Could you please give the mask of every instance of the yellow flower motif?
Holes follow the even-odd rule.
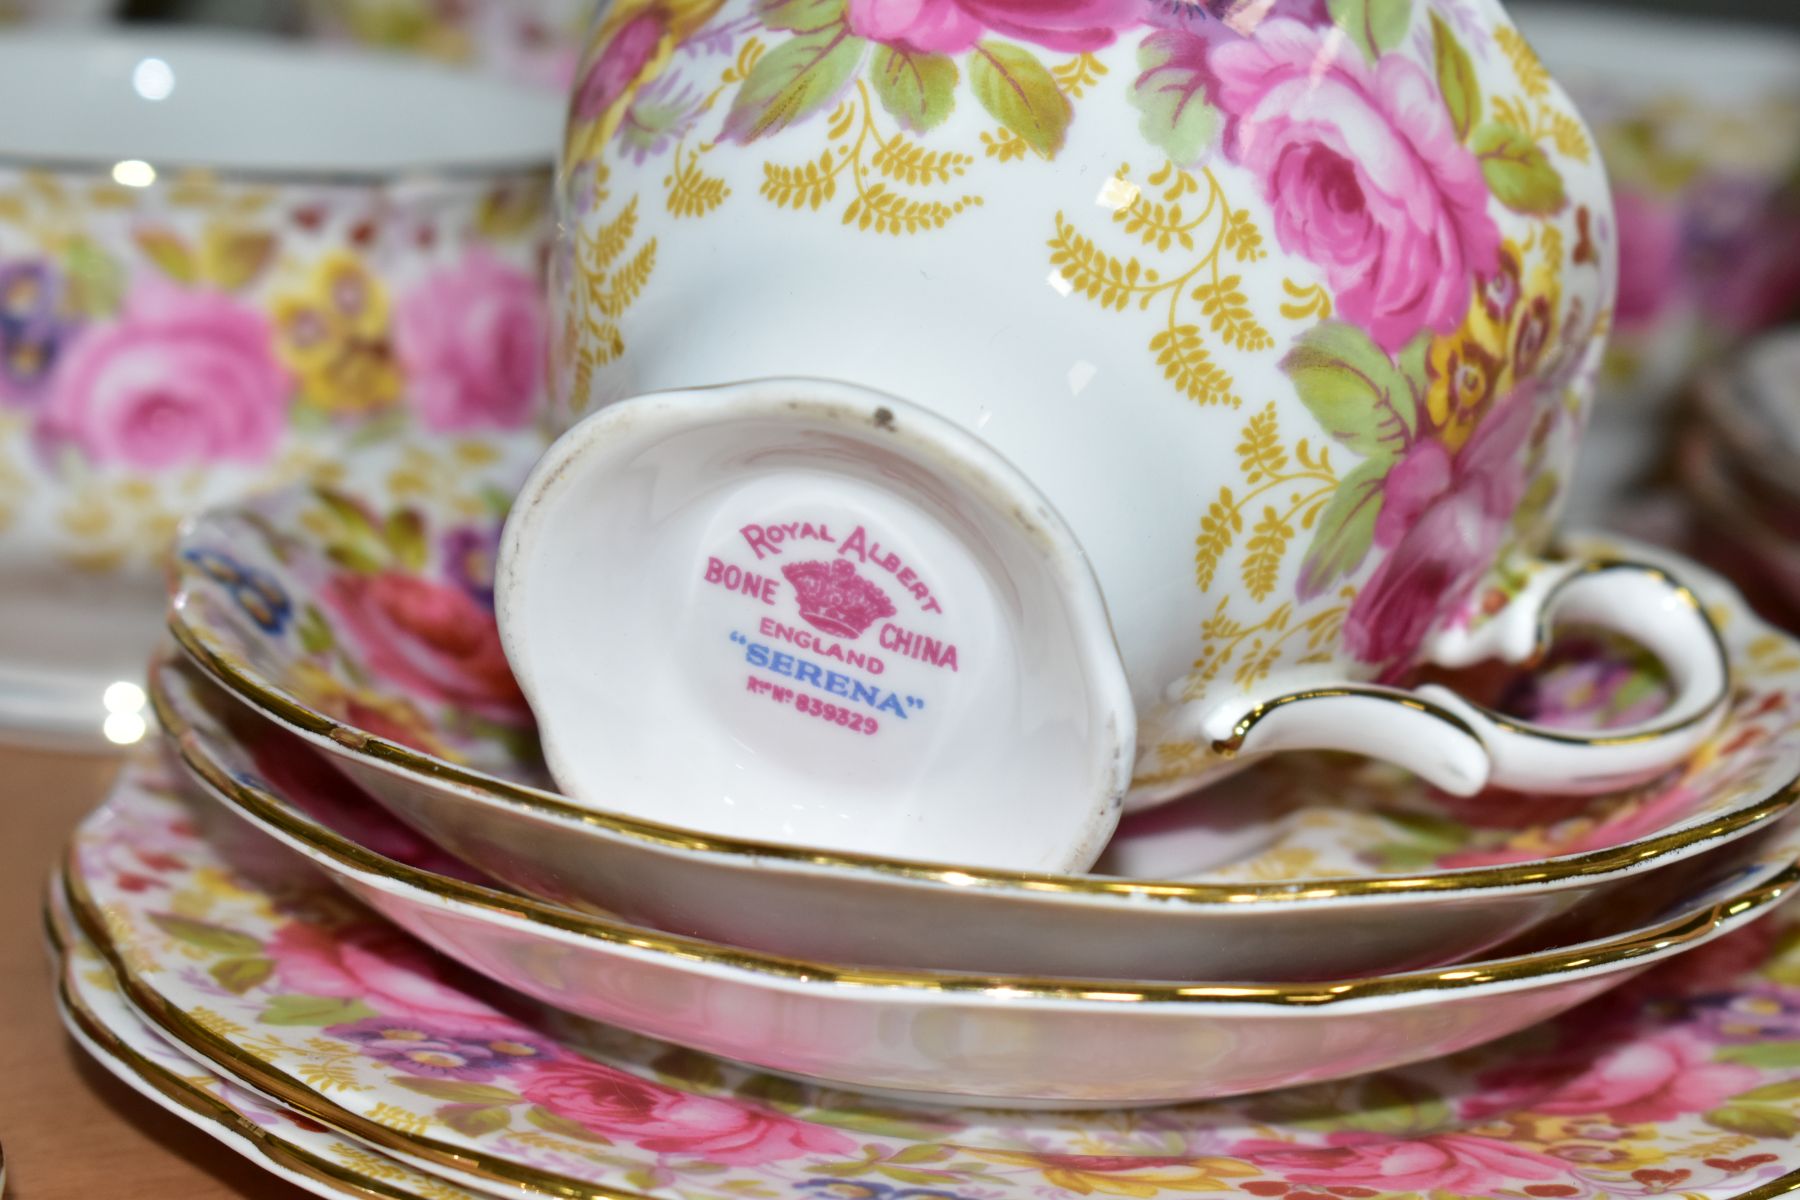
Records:
[[[1501,347],[1495,344],[1493,327],[1484,317],[1481,304],[1473,305],[1470,317],[1456,334],[1434,338],[1429,353],[1430,385],[1427,398],[1429,416],[1446,447],[1453,452],[1465,445],[1498,391],[1504,366]]]
[[[1039,1170],[1046,1184],[1082,1195],[1120,1196],[1148,1200],[1162,1194],[1188,1195],[1228,1190],[1227,1180],[1260,1175],[1260,1169],[1239,1160],[1210,1157],[1179,1157],[1103,1156],[1045,1154],[964,1148],[965,1154],[987,1161]]]
[[[404,381],[389,338],[390,309],[384,286],[354,255],[340,251],[325,256],[314,267],[302,286],[277,296],[273,304],[279,355],[300,381],[308,402],[331,412],[365,414],[391,406],[400,400]]]
[[[1545,253],[1525,278],[1525,253],[1510,240],[1502,248],[1499,269],[1477,281],[1467,317],[1455,333],[1434,338],[1429,349],[1428,415],[1447,447],[1454,452],[1464,446],[1495,398],[1508,394],[1520,380],[1540,372],[1546,352],[1556,334],[1560,302],[1561,255]]]
[[[1561,310],[1560,260],[1553,260],[1541,264],[1532,272],[1519,313],[1512,327],[1509,348],[1515,378],[1535,374],[1542,367],[1546,353],[1559,333],[1558,327]]]

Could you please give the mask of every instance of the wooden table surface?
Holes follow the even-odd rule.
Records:
[[[227,1197],[292,1200],[307,1194],[276,1179],[128,1089],[87,1058],[63,1031],[55,1010],[40,913],[46,879],[74,826],[101,798],[115,767],[110,761],[0,749],[0,1081],[0,1138],[7,1164],[6,1200],[214,1200]]]

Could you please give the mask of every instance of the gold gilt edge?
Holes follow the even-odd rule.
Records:
[[[558,1200],[651,1200],[641,1193],[610,1190],[572,1181],[447,1145],[419,1135],[404,1136],[339,1107],[284,1074],[249,1059],[216,1035],[203,1029],[167,1004],[130,972],[74,870],[73,856],[61,875],[61,885],[76,920],[135,1009],[154,1023],[158,1029],[241,1081],[273,1097],[298,1112],[377,1148],[398,1152]],[[1796,1170],[1729,1200],[1773,1200],[1800,1192],[1800,1170]],[[377,1194],[388,1200],[395,1194],[384,1190]],[[335,1174],[335,1165],[325,1164]]]
[[[434,897],[553,931],[650,954],[802,984],[811,989],[847,988],[972,995],[1000,992],[1010,1001],[1080,1001],[1319,1008],[1369,999],[1536,980],[1570,971],[1609,968],[1707,937],[1723,922],[1780,901],[1800,879],[1800,864],[1793,865],[1759,887],[1699,911],[1583,949],[1563,949],[1472,967],[1465,965],[1331,983],[1207,984],[1132,984],[1124,981],[1056,979],[919,970],[857,968],[793,959],[612,922],[572,910],[412,868],[379,855],[297,816],[281,801],[239,781],[206,756],[157,681],[151,693],[159,715],[185,763],[218,800],[353,872],[401,883]],[[71,857],[67,885],[82,907],[92,908]]]
[[[203,1119],[247,1140],[268,1162],[361,1200],[419,1200],[416,1194],[382,1180],[371,1178],[289,1142],[256,1124],[217,1097],[139,1053],[105,1026],[69,983],[73,937],[55,908],[53,900],[47,898],[43,915],[60,1006],[77,1027],[81,1035],[167,1099]],[[53,880],[50,890],[67,889],[65,881]],[[643,1200],[635,1195],[621,1193],[618,1200]],[[117,972],[108,965],[107,974],[117,979]]]
[[[1713,719],[1731,697],[1730,653],[1716,625],[1692,591],[1662,568],[1623,559],[1604,559],[1587,564],[1551,589],[1542,603],[1546,613],[1538,627],[1537,646],[1539,654],[1550,647],[1553,635],[1548,619],[1558,597],[1579,579],[1612,572],[1628,572],[1648,575],[1666,581],[1678,601],[1693,610],[1709,635],[1714,651],[1727,666],[1719,689],[1699,710],[1681,719],[1637,727],[1621,732],[1571,733],[1525,723],[1482,705],[1472,703],[1468,706],[1502,731],[1560,745],[1601,748],[1646,744],[1695,727]],[[1351,686],[1295,692],[1257,705],[1234,726],[1230,737],[1214,742],[1214,752],[1229,755],[1238,751],[1254,728],[1274,712],[1287,705],[1319,698],[1355,698],[1395,704],[1430,714],[1479,742],[1478,733],[1456,713],[1407,690],[1374,686]]]
[[[913,863],[703,835],[680,828],[607,815],[572,805],[549,793],[499,779],[400,746],[338,722],[303,705],[207,645],[206,640],[185,623],[178,606],[170,611],[169,628],[182,650],[206,675],[249,707],[281,725],[386,767],[479,793],[481,802],[499,803],[532,816],[587,826],[662,848],[810,867],[859,871],[907,881],[1038,894],[1139,897],[1179,903],[1240,906],[1250,903],[1307,903],[1347,897],[1373,897],[1430,892],[1492,890],[1606,875],[1744,830],[1790,809],[1800,797],[1800,775],[1755,805],[1694,826],[1625,845],[1533,863],[1464,869],[1416,876],[1352,877],[1301,881],[1212,884],[1010,872],[943,864]]]
[[[62,874],[62,887],[77,925],[98,952],[135,1012],[156,1030],[238,1082],[298,1112],[377,1149],[426,1161],[439,1167],[559,1200],[651,1200],[641,1193],[604,1188],[487,1155],[480,1151],[454,1146],[423,1135],[404,1135],[336,1104],[285,1073],[249,1055],[219,1035],[207,1030],[166,1000],[134,972],[107,930],[106,921],[80,878],[74,848]]]

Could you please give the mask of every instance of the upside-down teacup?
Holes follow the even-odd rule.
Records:
[[[536,91],[422,64],[248,37],[122,32],[23,33],[0,38],[0,105],[32,115],[0,130],[0,726],[99,739],[108,683],[136,678],[159,633],[165,600],[162,557],[183,514],[285,480],[336,477],[347,446],[381,447],[416,492],[486,468],[505,439],[538,439],[546,321],[541,295],[558,106]],[[427,448],[420,431],[444,435]]]
[[[1101,844],[1127,791],[1140,803],[1186,791],[1255,754],[1299,748],[1365,751],[1410,766],[1450,789],[1594,790],[1660,770],[1699,742],[1721,710],[1726,674],[1714,635],[1678,581],[1624,564],[1536,562],[1569,473],[1614,297],[1617,256],[1605,177],[1581,124],[1496,4],[1395,0],[1207,4],[700,0],[613,5],[597,22],[573,103],[559,197],[567,240],[554,267],[565,421],[600,408],[564,437],[522,492],[503,552],[499,611],[509,654],[542,722],[551,769],[585,801],[735,834],[1023,868],[1081,866]],[[1550,620],[1587,620],[1637,637],[1667,661],[1680,687],[1662,718],[1597,741],[1556,737],[1503,720],[1442,689],[1404,689],[1419,665],[1531,656]]]

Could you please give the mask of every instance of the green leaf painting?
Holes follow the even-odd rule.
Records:
[[[954,91],[959,79],[958,69],[951,59],[943,55],[915,53],[891,47],[880,47],[873,57],[870,82],[883,107],[905,128],[916,133],[928,130],[942,123],[954,108]]]
[[[976,46],[968,61],[969,80],[976,99],[988,113],[1043,157],[1053,157],[1062,146],[1073,114],[1072,105],[1059,88],[1049,70],[1028,50],[1017,45],[985,40]]]
[[[263,1024],[282,1026],[326,1026],[347,1023],[379,1015],[372,1009],[357,999],[300,995],[274,996],[258,1018]]]
[[[1371,63],[1383,54],[1399,46],[1411,24],[1414,0],[1328,0],[1328,10],[1335,24],[1344,31]]]
[[[1150,36],[1139,50],[1140,73],[1129,98],[1142,114],[1140,125],[1141,134],[1180,167],[1199,163],[1216,146],[1225,123],[1222,114],[1206,99],[1205,43],[1191,37],[1165,32]]]
[[[1391,457],[1408,446],[1416,435],[1420,417],[1420,399],[1408,377],[1362,328],[1348,322],[1325,322],[1304,333],[1282,364],[1304,403],[1328,433],[1363,457]],[[1405,357],[1416,358],[1412,346]]]
[[[1470,144],[1481,164],[1488,186],[1496,198],[1513,211],[1528,215],[1550,215],[1560,212],[1568,202],[1562,177],[1543,150],[1524,133],[1510,126],[1489,122],[1475,129]]]
[[[765,28],[807,33],[843,21],[846,12],[847,0],[759,0],[756,14]]]
[[[255,937],[219,926],[169,913],[153,913],[149,919],[165,934],[191,946],[214,953],[236,956],[256,955],[262,951],[262,943]]]
[[[723,135],[727,139],[745,143],[782,130],[828,106],[854,75],[867,47],[864,41],[851,35],[841,23],[792,37],[761,57],[742,86],[725,121]]]
[[[1297,583],[1298,597],[1305,602],[1325,592],[1333,583],[1352,574],[1363,562],[1372,546],[1376,524],[1383,505],[1386,477],[1393,461],[1384,457],[1365,461],[1339,483],[1329,504],[1319,518],[1312,541],[1302,561]]]
[[[1434,11],[1431,16],[1436,74],[1440,90],[1459,138],[1466,142],[1480,118],[1482,100],[1479,82],[1472,59],[1448,24]]]

